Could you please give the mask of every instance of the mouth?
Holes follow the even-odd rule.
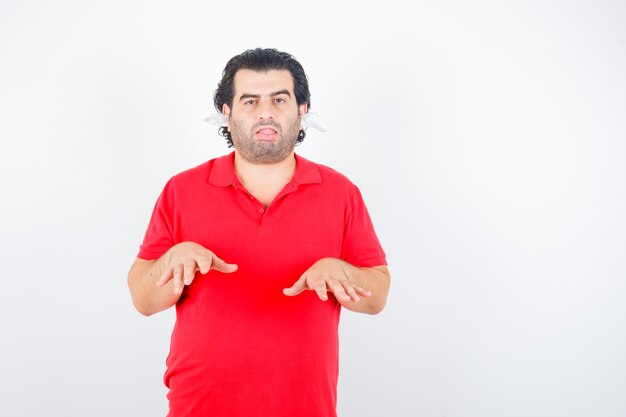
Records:
[[[263,126],[256,131],[256,138],[262,141],[272,141],[276,139],[278,135],[278,134],[277,130],[271,127]]]

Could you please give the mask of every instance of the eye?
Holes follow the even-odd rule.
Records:
[[[276,98],[275,101],[276,103],[281,104],[286,102],[286,100],[282,98]]]
[[[255,100],[254,99],[250,99],[245,101],[244,100],[244,105],[251,105],[255,103]]]

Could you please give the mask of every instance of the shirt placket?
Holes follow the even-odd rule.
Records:
[[[233,184],[234,188],[241,192],[252,202],[254,211],[259,225],[262,225],[266,219],[271,208],[287,195],[295,191],[298,187],[293,181],[287,184],[281,191],[274,199],[267,208],[255,197],[237,180]]]

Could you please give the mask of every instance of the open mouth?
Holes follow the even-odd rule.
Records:
[[[269,127],[264,127],[266,126],[263,127],[256,131],[256,135],[259,140],[265,140],[269,141],[274,140],[277,138],[278,134],[276,130],[276,129]]]

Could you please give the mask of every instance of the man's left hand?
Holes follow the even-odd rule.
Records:
[[[311,290],[315,291],[321,300],[326,301],[328,298],[327,292],[331,291],[339,302],[347,302],[352,301],[357,302],[363,297],[370,297],[372,293],[357,285],[351,281],[351,277],[357,273],[356,268],[348,263],[339,259],[333,258],[323,258],[315,263],[289,288],[283,289],[283,293],[288,296],[294,296],[299,294],[306,290]]]

